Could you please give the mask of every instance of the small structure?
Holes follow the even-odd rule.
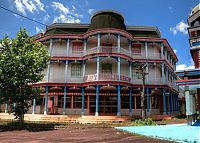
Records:
[[[181,71],[177,71],[177,74],[180,78],[177,82],[179,86],[184,92],[185,99],[186,103],[186,113],[188,120],[188,124],[191,125],[195,125],[199,122],[200,102],[200,4],[199,4],[192,10],[191,15],[188,19],[188,23],[189,27],[188,26],[189,37],[190,47],[191,45],[190,51],[194,62],[195,68],[195,69]]]

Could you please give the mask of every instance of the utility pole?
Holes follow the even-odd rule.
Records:
[[[137,68],[136,69],[136,75],[138,79],[142,79],[142,85],[141,100],[141,114],[142,120],[144,120],[146,115],[145,102],[145,89],[146,79],[146,75],[150,74],[146,71],[147,65],[148,64],[138,62],[136,61],[135,63]]]

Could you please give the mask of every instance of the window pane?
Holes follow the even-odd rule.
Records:
[[[81,64],[79,63],[72,63],[71,66],[71,76],[74,77],[81,77],[82,73],[81,72]]]

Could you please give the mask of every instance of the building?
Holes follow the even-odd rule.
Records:
[[[180,79],[177,82],[177,83],[184,93],[184,95],[186,103],[186,114],[189,120],[188,119],[190,125],[194,123],[192,122],[196,120],[196,115],[198,114],[199,116],[200,108],[200,4],[197,5],[197,6],[193,8],[191,14],[188,19],[188,25],[189,25],[188,29],[190,46],[190,50],[194,63],[195,69],[185,70],[181,71],[177,71],[177,75],[178,75]],[[182,108],[184,108],[184,103],[183,106]]]
[[[124,19],[122,15],[113,11],[99,11],[94,14],[90,24],[78,24],[56,23],[48,26],[44,34],[38,34],[33,37],[47,46],[50,58],[47,69],[43,73],[45,78],[32,86],[42,86],[44,90],[42,97],[42,102],[33,100],[33,109],[31,109],[33,113],[48,114],[61,114],[96,115],[141,115],[141,101],[142,79],[138,79],[137,74],[137,67],[138,63],[147,65],[145,69],[148,74],[146,77],[145,92],[145,104],[147,115],[162,114],[175,114],[179,112],[178,103],[178,89],[175,82],[176,78],[175,69],[178,60],[167,40],[161,37],[158,27],[140,26],[128,26],[124,24]]]

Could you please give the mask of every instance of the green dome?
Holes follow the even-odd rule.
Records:
[[[100,12],[96,12],[93,16],[91,20],[91,23],[88,29],[88,31],[97,29],[108,28],[114,28],[123,30],[127,30],[126,29],[124,22],[124,19],[122,15],[116,12],[112,11],[98,11]]]

